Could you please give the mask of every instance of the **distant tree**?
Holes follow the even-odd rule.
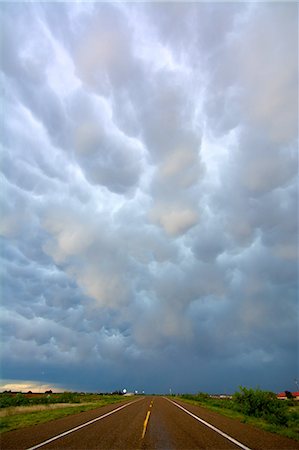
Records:
[[[44,394],[52,394],[52,390],[48,390],[44,392],[46,393]]]
[[[123,391],[119,390],[116,390],[111,393],[113,395],[123,395]]]
[[[286,397],[289,399],[293,399],[294,398],[291,392],[289,391],[285,391]]]

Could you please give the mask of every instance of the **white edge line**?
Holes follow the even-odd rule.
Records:
[[[139,399],[121,406],[105,414],[87,422],[80,425],[67,431],[53,437],[34,446],[27,449],[25,450],[34,450],[43,446],[53,441],[65,436],[82,428],[91,424],[108,416],[132,404],[138,401],[142,400],[143,399]]]
[[[200,418],[183,407],[175,402],[165,397],[163,397],[167,400],[197,420],[213,430],[232,442],[244,450],[251,450],[251,449],[233,438],[220,430],[209,423]]]

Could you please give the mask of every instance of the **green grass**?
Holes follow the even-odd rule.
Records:
[[[2,433],[46,422],[74,414],[98,408],[110,404],[127,401],[132,399],[118,395],[112,396],[85,395],[81,398],[84,404],[73,406],[65,405],[58,409],[53,409],[30,412],[14,413],[13,408],[9,407],[9,415],[1,417],[0,426],[0,432]],[[87,400],[91,403],[86,404]]]
[[[287,408],[288,423],[284,426],[283,426],[270,423],[263,419],[246,415],[234,409],[233,400],[227,399],[219,399],[207,398],[199,400],[196,395],[188,395],[188,398],[181,396],[177,396],[176,398],[191,404],[200,406],[216,412],[233,419],[239,420],[240,422],[249,424],[270,432],[278,434],[299,441],[299,402],[295,402],[295,404]]]

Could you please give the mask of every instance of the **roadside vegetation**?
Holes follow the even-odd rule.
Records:
[[[44,394],[0,393],[0,432],[4,432],[26,427],[56,419],[69,415],[86,411],[110,404],[131,400],[130,398],[119,394],[91,394],[66,392],[60,394],[50,393]]]
[[[277,433],[299,441],[299,402],[292,399],[282,400],[277,399],[273,392],[265,391],[258,389],[249,389],[240,386],[240,390],[231,396],[219,397],[200,392],[197,394],[184,394],[177,397],[189,403],[206,407],[229,417],[238,419],[245,423],[257,426],[267,431]]]

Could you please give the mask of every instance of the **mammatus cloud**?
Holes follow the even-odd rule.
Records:
[[[1,64],[1,80],[4,87],[5,109],[1,148],[2,194],[1,246],[3,364],[6,379],[31,379],[81,390],[111,390],[125,383],[129,388],[164,391],[170,382],[177,390],[233,390],[240,384],[258,385],[277,390],[289,387],[296,374],[296,304],[298,243],[297,126],[297,20],[295,4],[108,4],[96,3],[34,4],[5,4],[2,9],[4,48]]]

